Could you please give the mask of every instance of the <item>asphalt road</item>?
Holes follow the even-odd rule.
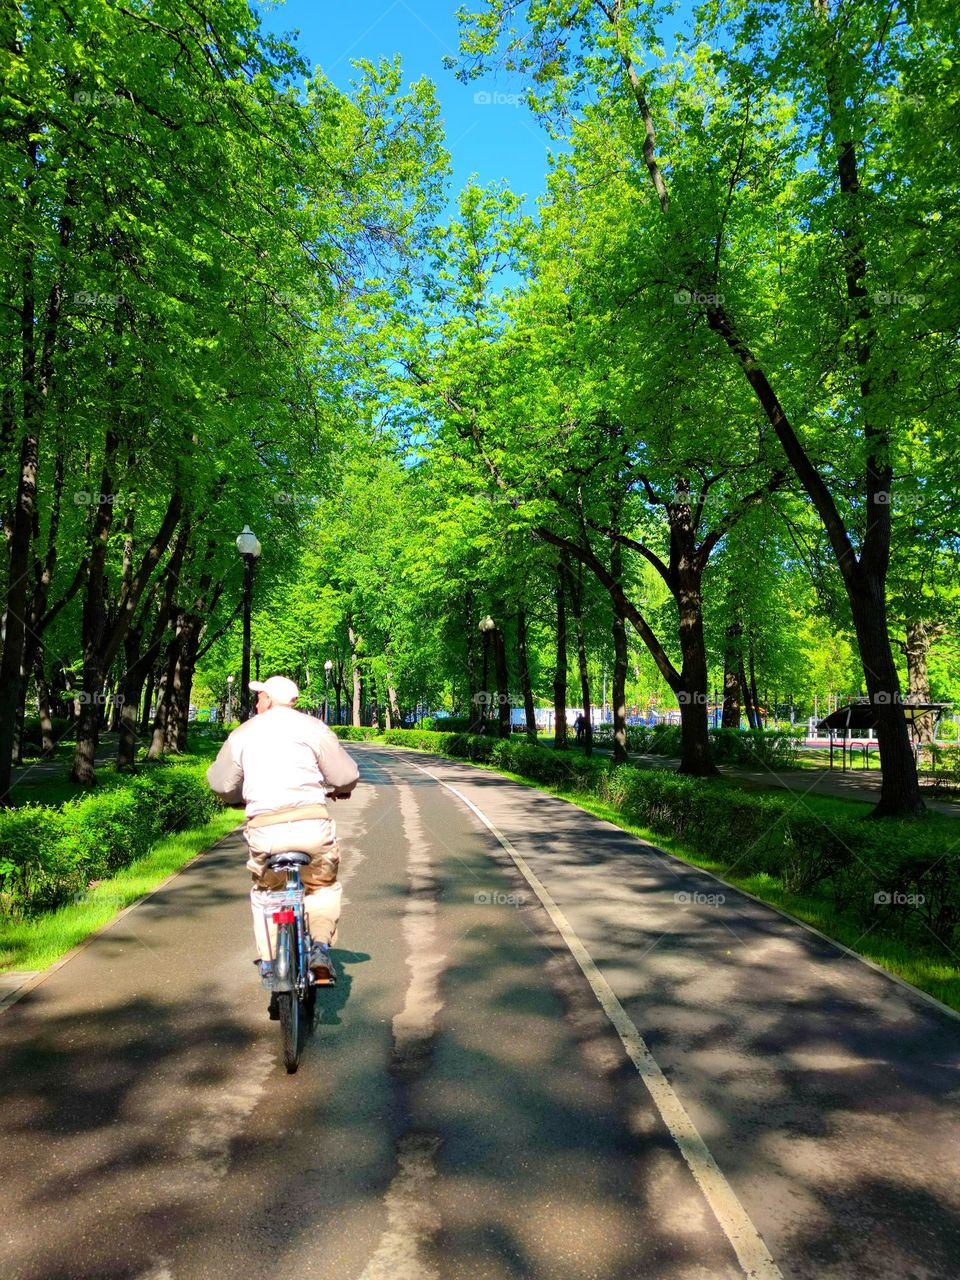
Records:
[[[777,1280],[950,1280],[960,1274],[960,1020],[757,903],[566,804],[466,765],[357,744],[363,781],[351,800],[338,805],[346,904],[338,954],[344,980],[321,998],[322,1017],[297,1075],[287,1077],[255,972],[240,840],[232,835],[97,938],[0,1016],[0,1138],[4,1175],[0,1280],[287,1280],[588,1280]]]

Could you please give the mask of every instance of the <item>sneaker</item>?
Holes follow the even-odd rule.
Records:
[[[329,948],[327,944],[317,943],[311,948],[310,965],[315,985],[336,985],[336,971],[332,960],[329,955]]]
[[[274,1021],[279,1020],[279,1006],[276,994],[274,993],[271,998],[268,1008],[268,1013],[269,1019]]]
[[[262,983],[265,987],[271,987],[273,976],[273,965],[271,961],[258,960],[254,962],[259,966],[260,975]]]

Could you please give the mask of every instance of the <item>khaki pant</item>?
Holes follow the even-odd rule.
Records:
[[[276,930],[266,893],[283,888],[286,883],[286,873],[263,869],[266,858],[272,854],[295,851],[311,855],[312,861],[300,869],[305,892],[304,906],[313,942],[335,944],[341,908],[342,887],[337,880],[340,858],[335,825],[332,819],[303,818],[258,827],[247,824],[244,833],[250,855],[246,865],[253,875],[251,902],[258,953],[262,960],[271,960],[275,952]]]

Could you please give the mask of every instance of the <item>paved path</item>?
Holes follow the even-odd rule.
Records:
[[[44,781],[65,781],[68,777],[72,762],[72,755],[69,761],[62,759],[38,759],[14,768],[12,772],[12,785],[15,787],[26,781],[33,783]],[[118,738],[117,734],[103,734],[100,738],[95,758],[95,769],[112,765],[117,756]]]
[[[960,1255],[960,1020],[770,910],[586,813],[494,774],[409,752],[354,744],[364,779],[353,800],[338,804],[347,902],[338,957],[344,973],[296,1077],[287,1077],[253,970],[240,842],[233,835],[83,949],[0,1017],[5,1209],[0,1235],[2,1280],[287,1280],[735,1280],[752,1271],[764,1280],[954,1280]],[[503,840],[529,870],[523,879]],[[541,882],[554,916],[535,897]]]

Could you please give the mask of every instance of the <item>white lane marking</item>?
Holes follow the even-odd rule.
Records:
[[[446,957],[437,950],[437,904],[435,895],[417,893],[433,886],[433,869],[427,837],[416,802],[410,789],[400,784],[398,788],[401,817],[407,848],[407,870],[410,891],[405,902],[402,930],[407,947],[406,963],[410,972],[403,1009],[393,1018],[392,1027],[396,1054],[402,1057],[409,1046],[432,1037],[436,1026],[436,1017],[442,1006],[439,990],[439,979]]]
[[[433,1203],[432,1185],[437,1177],[433,1158],[439,1145],[439,1138],[427,1135],[409,1134],[398,1142],[399,1171],[394,1177],[385,1198],[388,1216],[388,1228],[383,1234],[376,1250],[361,1274],[360,1280],[437,1280],[438,1273],[434,1268],[426,1266],[420,1255],[420,1246],[434,1236],[439,1226],[439,1215]]]
[[[427,769],[407,761],[414,767],[451,792],[474,813],[510,856],[539,899],[591,986],[602,1008],[614,1027],[724,1233],[732,1245],[745,1275],[751,1280],[783,1280],[782,1274],[749,1216],[720,1169],[694,1123],[653,1057],[637,1029],[561,910],[524,858],[476,805],[460,791]]]
[[[394,1055],[401,1060],[419,1042],[428,1041],[435,1031],[437,1015],[443,1006],[438,983],[446,957],[438,951],[437,902],[432,892],[433,868],[427,836],[412,789],[400,783],[398,787],[400,813],[406,846],[406,867],[409,883],[402,925],[409,975],[403,1008],[393,1019]],[[386,1194],[387,1227],[359,1280],[438,1280],[438,1272],[424,1261],[422,1251],[439,1229],[439,1214],[433,1202],[432,1186],[437,1176],[434,1160],[440,1139],[420,1132],[404,1135],[397,1143],[398,1169]]]
[[[161,1258],[147,1271],[140,1275],[136,1280],[174,1280],[173,1274],[166,1260]]]

